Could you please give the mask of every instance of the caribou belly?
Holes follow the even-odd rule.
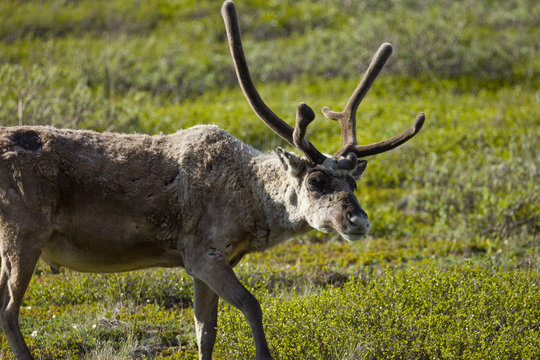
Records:
[[[74,237],[58,232],[54,232],[42,251],[42,259],[54,268],[62,266],[80,272],[118,272],[129,271],[153,267],[174,267],[183,266],[182,255],[177,249],[162,246],[159,242],[152,239],[138,238],[102,238]]]

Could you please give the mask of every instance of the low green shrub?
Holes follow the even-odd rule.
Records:
[[[506,359],[511,358],[532,359],[540,356],[540,340],[538,333],[540,310],[539,273],[532,270],[509,272],[464,264],[443,270],[428,262],[419,266],[397,271],[383,267],[376,276],[355,278],[343,286],[304,297],[258,293],[265,310],[266,331],[276,359],[435,359]],[[254,357],[251,334],[240,313],[226,305],[219,322],[217,357],[243,359]]]

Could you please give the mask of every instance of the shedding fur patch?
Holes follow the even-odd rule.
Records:
[[[30,130],[23,130],[14,132],[10,137],[10,141],[14,144],[12,145],[22,148],[23,150],[35,152],[41,149],[43,145],[42,140],[40,136],[36,131]]]

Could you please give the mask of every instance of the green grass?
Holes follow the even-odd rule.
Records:
[[[538,47],[540,8],[536,1],[306,1],[237,1],[247,58],[259,90],[272,109],[292,124],[297,103],[304,100],[315,109],[343,107],[375,50],[383,40],[394,44],[394,54],[358,111],[358,135],[361,142],[379,141],[409,127],[417,113],[424,110],[427,120],[420,134],[398,150],[371,159],[356,195],[372,221],[369,239],[349,244],[335,236],[311,232],[261,254],[249,254],[236,269],[239,278],[261,301],[269,344],[276,359],[535,359],[540,357],[540,169],[540,88]],[[0,3],[0,114],[2,125],[37,124],[127,132],[168,133],[200,123],[215,123],[252,146],[267,152],[285,144],[254,116],[236,83],[219,13],[220,1],[42,1],[4,1]],[[182,270],[157,269],[123,274],[80,274],[66,270],[55,276],[40,262],[21,308],[21,327],[36,359],[195,359],[197,354],[192,313],[190,277]],[[240,312],[221,302],[216,359],[253,359],[254,349],[248,328]],[[334,153],[340,146],[339,125],[318,115],[307,135],[323,152]],[[0,358],[12,358],[5,337],[0,334]],[[22,118],[17,114],[22,102]]]

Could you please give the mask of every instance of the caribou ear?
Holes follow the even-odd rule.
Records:
[[[357,180],[361,177],[363,173],[366,168],[367,164],[367,160],[358,160],[358,162],[356,166],[352,171],[351,169],[350,176],[351,176],[356,180]]]
[[[303,174],[307,170],[308,164],[307,160],[306,160],[291,152],[289,152],[279,147],[276,149],[276,153],[279,159],[284,170],[290,174],[297,177]]]

